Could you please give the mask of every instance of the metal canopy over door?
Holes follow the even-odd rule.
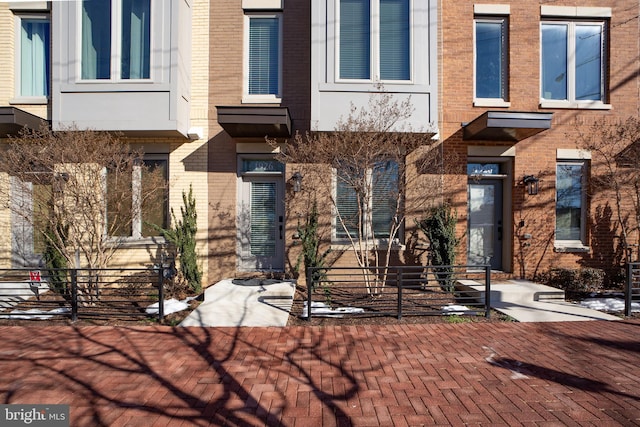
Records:
[[[275,161],[271,160],[261,161],[259,169],[255,169],[255,162],[244,160],[244,169],[250,168],[242,176],[239,199],[240,203],[238,227],[239,249],[239,267],[244,270],[257,271],[271,270],[276,271],[282,271],[284,267],[284,185],[282,173],[277,171],[269,170]]]
[[[502,270],[504,228],[503,219],[503,177],[499,173],[499,164],[486,165],[470,164],[468,169],[470,176],[468,187],[468,243],[467,262],[471,265],[482,265],[489,264],[493,270]],[[482,168],[483,173],[477,173],[478,166]]]

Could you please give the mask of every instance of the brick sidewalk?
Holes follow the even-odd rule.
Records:
[[[257,328],[83,327],[0,327],[0,396],[3,403],[70,404],[72,426],[193,426],[218,425],[245,426],[341,426],[498,425],[640,425],[640,321],[601,322],[603,321],[559,323],[488,323],[329,327]]]

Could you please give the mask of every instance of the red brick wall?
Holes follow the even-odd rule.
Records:
[[[578,149],[577,132],[585,129],[595,120],[605,117],[612,126],[629,115],[637,115],[639,103],[638,84],[638,3],[630,0],[615,1],[555,1],[552,6],[611,6],[609,66],[608,76],[611,110],[546,109],[539,108],[540,66],[540,6],[550,2],[542,1],[485,1],[476,3],[510,4],[509,29],[509,111],[553,112],[552,128],[517,143],[513,179],[507,184],[513,186],[513,275],[530,277],[552,267],[605,266],[610,263],[615,242],[610,231],[595,231],[591,226],[589,233],[591,252],[586,254],[554,252],[556,149]],[[502,141],[463,141],[461,122],[469,122],[488,110],[501,109],[473,107],[473,0],[441,1],[440,80],[441,99],[440,132],[448,152],[456,154],[457,173],[446,176],[447,193],[458,208],[461,221],[459,228],[461,234],[466,231],[467,183],[465,167],[468,145],[505,145]],[[526,174],[533,174],[541,178],[540,193],[536,196],[526,195],[523,186],[517,182]],[[610,196],[605,194],[590,194],[590,226],[597,211]],[[518,239],[526,233],[533,235],[527,246]],[[524,227],[518,227],[520,221],[524,221]],[[597,155],[591,162],[598,162]]]

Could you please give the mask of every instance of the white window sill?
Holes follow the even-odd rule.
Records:
[[[330,249],[334,251],[346,251],[353,250],[353,246],[351,244],[342,242],[331,243]],[[406,250],[406,245],[402,244],[396,244],[398,243],[392,245],[391,250],[394,251],[401,251]],[[382,242],[377,244],[379,250],[386,250],[387,246],[386,242]],[[368,246],[369,250],[373,248],[374,244],[373,242],[369,242]]]
[[[49,101],[47,96],[30,96],[28,97],[17,97],[10,100],[9,103],[11,105],[17,104],[30,105],[47,105]]]
[[[586,253],[590,252],[590,247],[585,245],[580,242],[568,241],[564,242],[560,241],[556,241],[554,244],[554,252],[561,253]]]
[[[282,100],[281,98],[273,95],[244,95],[241,102],[244,104],[280,104]]]
[[[504,99],[499,99],[485,98],[487,99],[479,98],[475,98],[472,104],[476,107],[488,107],[505,108],[510,107],[511,103],[503,100]]]
[[[564,101],[542,100],[540,102],[540,108],[570,109],[580,109],[603,110],[612,110],[612,104],[605,104],[599,101],[582,101],[578,102]]]
[[[145,248],[152,245],[163,245],[167,244],[166,238],[159,236],[155,237],[143,237],[139,238],[129,237],[123,237],[119,238],[113,237],[107,237],[107,245],[112,247],[133,248]]]

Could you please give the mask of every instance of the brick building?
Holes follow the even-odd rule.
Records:
[[[323,246],[333,248],[337,264],[353,264],[335,215],[335,204],[354,199],[329,167],[316,183],[304,172],[301,194],[294,191],[296,173],[310,166],[278,163],[280,145],[299,132],[331,133],[352,108],[363,108],[377,94],[388,94],[393,102],[408,101],[414,113],[392,132],[410,128],[426,146],[442,150],[443,169],[408,188],[406,199],[428,199],[422,207],[407,212],[402,229],[394,243],[394,262],[411,263],[425,261],[413,251],[418,234],[412,220],[422,218],[428,206],[449,201],[458,211],[458,235],[463,237],[459,262],[489,265],[511,276],[529,278],[552,267],[607,266],[620,259],[615,221],[603,227],[601,214],[611,194],[593,191],[591,174],[601,159],[582,145],[577,136],[601,120],[613,127],[628,117],[638,116],[639,5],[630,1],[488,2],[419,0],[192,0],[123,2],[114,0],[92,10],[99,2],[0,2],[0,34],[6,42],[0,52],[0,110],[4,135],[15,134],[21,126],[36,126],[39,118],[50,121],[54,131],[69,125],[123,133],[130,143],[146,152],[148,161],[165,164],[170,191],[167,203],[159,208],[168,222],[170,207],[179,211],[182,192],[193,186],[198,208],[199,248],[206,285],[233,275],[268,271],[292,275],[300,250],[295,229],[310,207],[302,195],[317,190],[322,204]],[[34,261],[33,233],[4,209],[0,211],[0,254],[4,268]],[[143,266],[153,262],[164,241],[134,228],[115,262]],[[382,209],[382,223],[361,225],[355,234],[386,227],[396,216]],[[25,49],[46,64],[37,70],[17,60]],[[101,28],[108,29],[105,41],[91,38]],[[39,37],[40,48],[24,41]],[[130,61],[133,44],[139,61]],[[139,37],[127,46],[122,38]]]
[[[585,266],[606,268],[621,259],[615,219],[603,225],[601,214],[613,196],[596,190],[591,175],[602,161],[598,154],[585,149],[578,135],[593,131],[592,124],[601,122],[606,126],[619,126],[626,118],[638,116],[638,5],[632,1],[498,2],[441,1],[440,135],[446,151],[454,154],[459,164],[446,178],[445,197],[449,197],[460,215],[459,232],[465,234],[467,263],[489,262],[493,269],[528,278],[554,267],[575,268]]]

